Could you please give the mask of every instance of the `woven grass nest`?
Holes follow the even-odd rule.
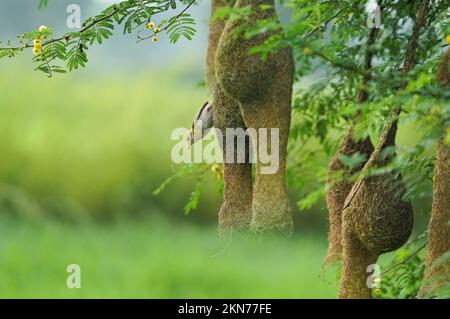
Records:
[[[442,59],[441,59],[437,68],[436,80],[440,86],[444,86],[450,85],[450,49],[448,49],[446,53],[444,55]]]
[[[228,22],[219,43],[216,55],[216,74],[226,92],[235,99],[242,103],[255,100],[263,100],[269,95],[274,86],[274,78],[277,78],[277,73],[288,73],[292,71],[293,67],[292,54],[291,50],[287,48],[278,50],[268,55],[266,59],[263,61],[260,54],[250,54],[249,50],[254,47],[263,43],[274,33],[266,33],[255,36],[249,39],[244,36],[242,32],[238,33],[243,24],[253,25],[258,21],[276,17],[276,12],[274,7],[267,10],[260,10],[258,5],[269,5],[273,6],[273,0],[257,0],[253,1],[245,0],[238,0],[235,7],[241,7],[247,5],[254,7],[251,17],[247,19]]]
[[[383,150],[388,146],[393,146],[395,142],[395,133],[397,129],[397,120],[394,120],[384,135],[380,137],[380,142],[365,165],[362,170],[362,174],[352,188],[345,204],[344,218],[348,218],[354,233],[357,237],[369,251],[378,255],[387,252],[392,251],[402,246],[408,239],[411,234],[413,221],[412,203],[403,199],[406,189],[401,174],[395,170],[379,175],[371,175],[367,174],[369,170],[378,167],[384,167],[391,160],[392,156],[383,156]]]

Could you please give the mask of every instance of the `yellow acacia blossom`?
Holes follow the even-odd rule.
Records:
[[[312,53],[312,50],[307,47],[305,49],[304,47],[303,53],[305,56],[309,56],[312,55],[313,51]]]
[[[33,47],[32,51],[34,55],[37,55],[41,53],[41,49],[36,47]]]
[[[216,164],[211,166],[211,171],[215,173],[217,178],[219,179],[223,179],[223,172],[220,166]]]
[[[44,26],[46,25],[41,25],[39,28],[39,32],[44,32],[48,30],[48,27]]]

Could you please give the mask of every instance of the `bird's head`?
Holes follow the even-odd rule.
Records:
[[[198,141],[202,139],[206,134],[213,126],[213,102],[206,101],[198,111],[195,116],[192,123],[191,129],[188,134],[186,140],[186,144],[188,148]]]

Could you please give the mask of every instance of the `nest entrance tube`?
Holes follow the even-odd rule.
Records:
[[[272,53],[263,61],[259,55],[249,55],[249,49],[264,42],[272,33],[261,34],[249,39],[235,32],[244,22],[254,26],[257,22],[268,18],[277,19],[274,0],[237,0],[235,7],[239,8],[251,5],[252,11],[251,16],[246,19],[228,22],[220,39],[215,60],[217,80],[227,96],[238,102],[241,113],[246,127],[257,131],[252,141],[255,150],[262,147],[260,129],[265,129],[268,137],[274,128],[279,130],[278,149],[268,149],[269,153],[277,152],[278,170],[270,174],[263,174],[265,164],[258,157],[256,161],[256,174],[252,200],[252,213],[251,230],[258,232],[274,232],[291,233],[293,226],[291,212],[287,196],[285,175],[286,161],[286,153],[291,117],[291,106],[294,64],[291,48],[280,49]]]
[[[224,187],[223,202],[219,212],[219,233],[224,234],[229,231],[236,230],[249,229],[252,216],[252,166],[250,162],[240,163],[227,163],[226,159],[231,155],[233,159],[237,159],[238,149],[238,143],[234,143],[233,150],[223,146],[224,168]],[[227,96],[219,84],[216,84],[214,95],[214,102],[216,107],[214,113],[214,125],[224,133],[224,141],[228,141],[235,136],[228,136],[226,133],[228,128],[241,128],[245,130],[245,126],[240,112],[238,103],[231,98]],[[246,140],[245,145],[247,156],[247,160],[250,146],[249,140]]]
[[[237,145],[231,150],[223,148],[224,166],[224,186],[223,201],[219,213],[219,234],[224,234],[230,231],[235,230],[248,229],[250,225],[252,210],[251,211],[252,199],[252,167],[249,162],[243,163],[228,163],[224,160],[231,154],[233,158],[237,151]],[[225,22],[221,20],[217,20],[209,24],[209,35],[205,73],[206,84],[209,90],[213,93],[214,105],[214,126],[222,132],[225,133],[227,128],[231,128],[236,129],[240,128],[245,129],[245,125],[237,101],[226,95],[216,79],[216,71],[215,58],[219,40],[225,27]],[[234,1],[226,0],[213,0],[211,6],[212,16],[217,8],[235,3]],[[246,149],[249,150],[250,144],[247,140],[245,144]]]
[[[340,160],[341,155],[351,156],[353,154],[358,153],[367,155],[368,158],[374,149],[369,138],[358,141],[354,141],[353,136],[353,131],[354,123],[343,140],[338,150],[331,160],[329,166],[327,182],[329,186],[326,196],[327,205],[329,213],[328,251],[324,261],[324,266],[342,261],[342,212],[345,201],[352,187],[351,181],[348,180],[353,174],[359,171],[363,167],[359,166],[347,170]],[[335,182],[335,174],[342,171],[344,172],[341,180]]]
[[[450,153],[450,147],[442,137],[437,144],[437,152],[435,168],[435,175],[433,195],[432,210],[428,227],[428,234],[427,253],[425,261],[425,267],[424,282],[421,288],[419,295],[431,295],[450,282],[450,260],[436,265],[436,261],[447,252],[450,251]],[[438,65],[436,78],[439,85],[448,89],[450,88],[450,49],[448,49]]]

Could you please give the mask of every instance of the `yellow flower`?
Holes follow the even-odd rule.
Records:
[[[154,29],[155,34],[162,32],[160,31],[162,30],[158,27]]]
[[[40,54],[41,53],[41,49],[39,49],[35,47],[32,49],[33,54],[36,55]]]
[[[445,41],[447,45],[450,45],[450,35],[448,35],[445,37]]]
[[[376,288],[374,291],[375,295],[381,295],[381,289],[380,288]]]
[[[217,178],[219,179],[223,179],[223,172],[220,166],[216,164],[211,166],[211,171],[215,173]]]
[[[154,28],[154,23],[152,22],[150,22],[146,24],[145,27],[145,28],[149,29],[149,30]]]
[[[432,178],[433,183],[435,183],[436,178],[435,174]]]
[[[41,39],[39,38],[35,38],[33,41],[33,43],[34,45],[39,44],[41,43]]]
[[[41,51],[40,50],[42,49],[42,44],[39,42],[34,44],[34,49]]]
[[[305,56],[309,56],[313,54],[312,50],[307,47],[305,49],[304,47],[303,53]]]
[[[220,168],[219,165],[215,164],[217,165],[212,165],[211,167],[211,171],[217,173],[219,170],[220,172]]]
[[[153,43],[154,43],[158,42],[158,38],[156,37],[152,37],[152,39],[151,39]]]
[[[428,115],[427,117],[426,115],[426,120],[430,122],[433,120],[433,116],[432,115]]]
[[[39,28],[39,32],[44,32],[48,30],[48,29],[45,25],[41,25]]]

